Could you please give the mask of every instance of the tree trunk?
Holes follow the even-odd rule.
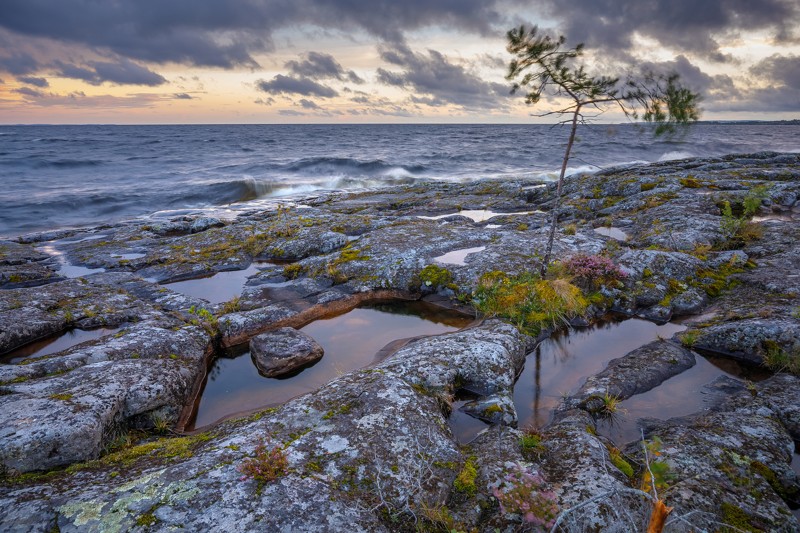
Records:
[[[557,184],[557,190],[555,203],[552,209],[551,225],[548,240],[544,257],[542,261],[540,272],[542,278],[544,278],[548,270],[551,258],[552,250],[561,202],[562,186],[572,147],[574,143],[581,106],[578,102],[573,115],[570,134]]]

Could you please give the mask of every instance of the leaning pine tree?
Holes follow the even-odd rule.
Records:
[[[537,104],[543,95],[558,97],[571,102],[566,107],[546,113],[570,117],[560,123],[572,124],[559,176],[549,235],[540,273],[544,277],[549,266],[560,207],[563,183],[578,124],[586,124],[589,120],[584,111],[601,112],[610,107],[617,107],[630,119],[639,119],[655,124],[654,134],[659,135],[676,131],[676,127],[696,121],[699,115],[699,95],[680,85],[678,74],[662,75],[647,73],[621,81],[618,77],[590,76],[577,60],[583,54],[584,46],[579,44],[573,48],[563,48],[565,37],[554,39],[539,32],[535,26],[530,29],[521,26],[509,31],[507,49],[514,57],[510,63],[507,79],[516,80],[512,92],[526,88],[525,102],[529,104]]]

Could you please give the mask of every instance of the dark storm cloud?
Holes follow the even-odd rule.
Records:
[[[292,60],[285,63],[285,67],[289,69],[295,75],[307,77],[313,79],[335,79],[341,81],[348,81],[358,84],[363,84],[364,80],[359,77],[353,70],[346,71],[335,59],[332,55],[312,51],[308,53],[302,61]]]
[[[3,0],[0,4],[0,26],[22,35],[47,38],[84,45],[96,50],[106,50],[131,59],[160,63],[168,62],[229,68],[238,65],[257,66],[251,54],[273,50],[272,34],[276,29],[307,24],[350,32],[360,30],[386,41],[401,42],[405,31],[436,25],[487,34],[502,17],[496,6],[499,0],[407,0],[401,3],[394,0],[249,0],[172,0],[168,2],[121,0],[110,2],[87,2],[83,0]]]
[[[800,91],[800,56],[790,55],[786,56],[775,54],[761,61],[750,69],[751,73],[761,78],[765,78],[794,89]],[[797,102],[799,107],[800,102]]]
[[[549,14],[563,23],[561,29],[572,43],[583,42],[592,48],[602,48],[624,54],[631,51],[633,32],[655,39],[665,47],[699,54],[720,61],[730,60],[719,49],[718,36],[739,32],[766,30],[779,39],[797,37],[796,32],[800,24],[800,2],[793,0],[577,0],[566,2],[559,0],[542,0]]]
[[[328,98],[338,96],[337,92],[331,88],[307,78],[296,78],[279,74],[269,81],[259,80],[256,84],[257,88],[262,91],[271,94],[285,94],[289,95],[294,94],[306,96],[316,96]]]
[[[426,103],[439,106],[449,103],[469,108],[494,108],[502,106],[502,99],[508,95],[508,87],[500,84],[489,83],[467,70],[461,65],[454,64],[438,51],[428,49],[427,54],[417,54],[404,45],[398,45],[393,48],[383,48],[380,55],[384,61],[403,68],[403,72],[395,72],[380,68],[377,72],[379,81],[388,85],[402,87],[414,92],[418,103]]]
[[[82,80],[93,85],[99,85],[105,82],[123,85],[135,85],[156,86],[166,83],[166,79],[160,75],[144,67],[126,59],[122,59],[117,62],[105,62],[97,61],[91,62],[85,67],[57,62],[56,65],[59,75],[64,77]]]
[[[699,93],[703,99],[727,99],[739,97],[739,90],[735,87],[733,79],[727,75],[710,75],[704,72],[683,55],[679,55],[671,61],[656,63],[639,63],[640,70],[666,74],[676,73],[680,75],[680,83],[695,92]]]
[[[174,99],[190,100],[194,98],[193,97],[187,93],[175,93],[173,96]]]
[[[49,83],[47,79],[39,77],[27,76],[22,76],[17,78],[20,82],[42,88],[46,88],[49,87]]]
[[[38,63],[31,55],[24,53],[19,53],[7,55],[3,55],[0,51],[0,70],[17,76],[35,73],[40,68]],[[2,43],[7,45],[10,43]]]

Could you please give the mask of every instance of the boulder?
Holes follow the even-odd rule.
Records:
[[[278,377],[292,372],[304,366],[317,361],[323,357],[324,350],[314,339],[302,332],[290,327],[285,327],[253,337],[250,341],[251,358],[261,374],[266,377]]]

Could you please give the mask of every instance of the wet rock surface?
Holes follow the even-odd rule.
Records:
[[[304,366],[317,361],[323,357],[324,350],[313,338],[293,328],[285,327],[253,337],[250,341],[249,345],[252,358],[260,373],[266,377],[276,377],[290,373]]]
[[[380,299],[425,297],[459,306],[470,298],[484,273],[535,271],[546,240],[555,188],[526,181],[424,182],[373,191],[329,193],[304,200],[305,208],[245,210],[234,220],[184,216],[162,221],[135,220],[104,227],[53,231],[0,242],[0,355],[77,328],[113,327],[115,332],[56,352],[0,366],[1,531],[225,530],[328,531],[392,531],[428,527],[435,530],[511,531],[521,526],[520,516],[502,512],[493,495],[509,472],[539,473],[562,511],[596,497],[563,522],[579,530],[633,530],[646,525],[650,501],[631,488],[641,486],[649,461],[664,462],[664,500],[693,525],[673,520],[667,530],[715,529],[726,523],[744,530],[798,530],[790,509],[797,504],[798,480],[788,463],[800,433],[799,378],[783,372],[755,385],[728,378],[708,385],[711,408],[691,416],[646,421],[646,445],[659,448],[657,459],[643,457],[641,442],[614,443],[594,432],[598,413],[586,400],[608,395],[618,400],[640,394],[694,365],[693,348],[797,372],[800,349],[798,286],[800,229],[793,213],[800,196],[800,161],[797,154],[761,153],[611,169],[567,179],[554,252],[559,261],[576,254],[604,254],[625,270],[626,278],[598,290],[589,317],[611,310],[660,322],[691,314],[685,333],[620,355],[577,390],[566,391],[550,425],[537,429],[534,448],[521,446],[531,428],[518,428],[513,399],[514,382],[536,341],[501,320],[489,319],[462,331],[408,341],[369,368],[350,372],[310,394],[192,436],[158,436],[187,420],[212,358],[223,349]],[[268,259],[241,286],[240,296],[219,304],[181,293],[164,283],[242,269]],[[492,424],[473,441],[460,446],[447,423],[457,392],[466,390],[476,399],[462,409]],[[741,223],[742,232],[728,236],[720,207],[727,200],[739,215],[743,200],[760,185],[762,222]],[[242,468],[266,449],[286,459],[274,481],[243,480]],[[477,248],[459,264],[436,263],[443,254]],[[298,342],[277,343],[267,343],[279,358],[286,358]],[[620,228],[629,238],[618,241],[593,230],[598,227]],[[476,221],[465,215],[468,210],[492,211]]]

